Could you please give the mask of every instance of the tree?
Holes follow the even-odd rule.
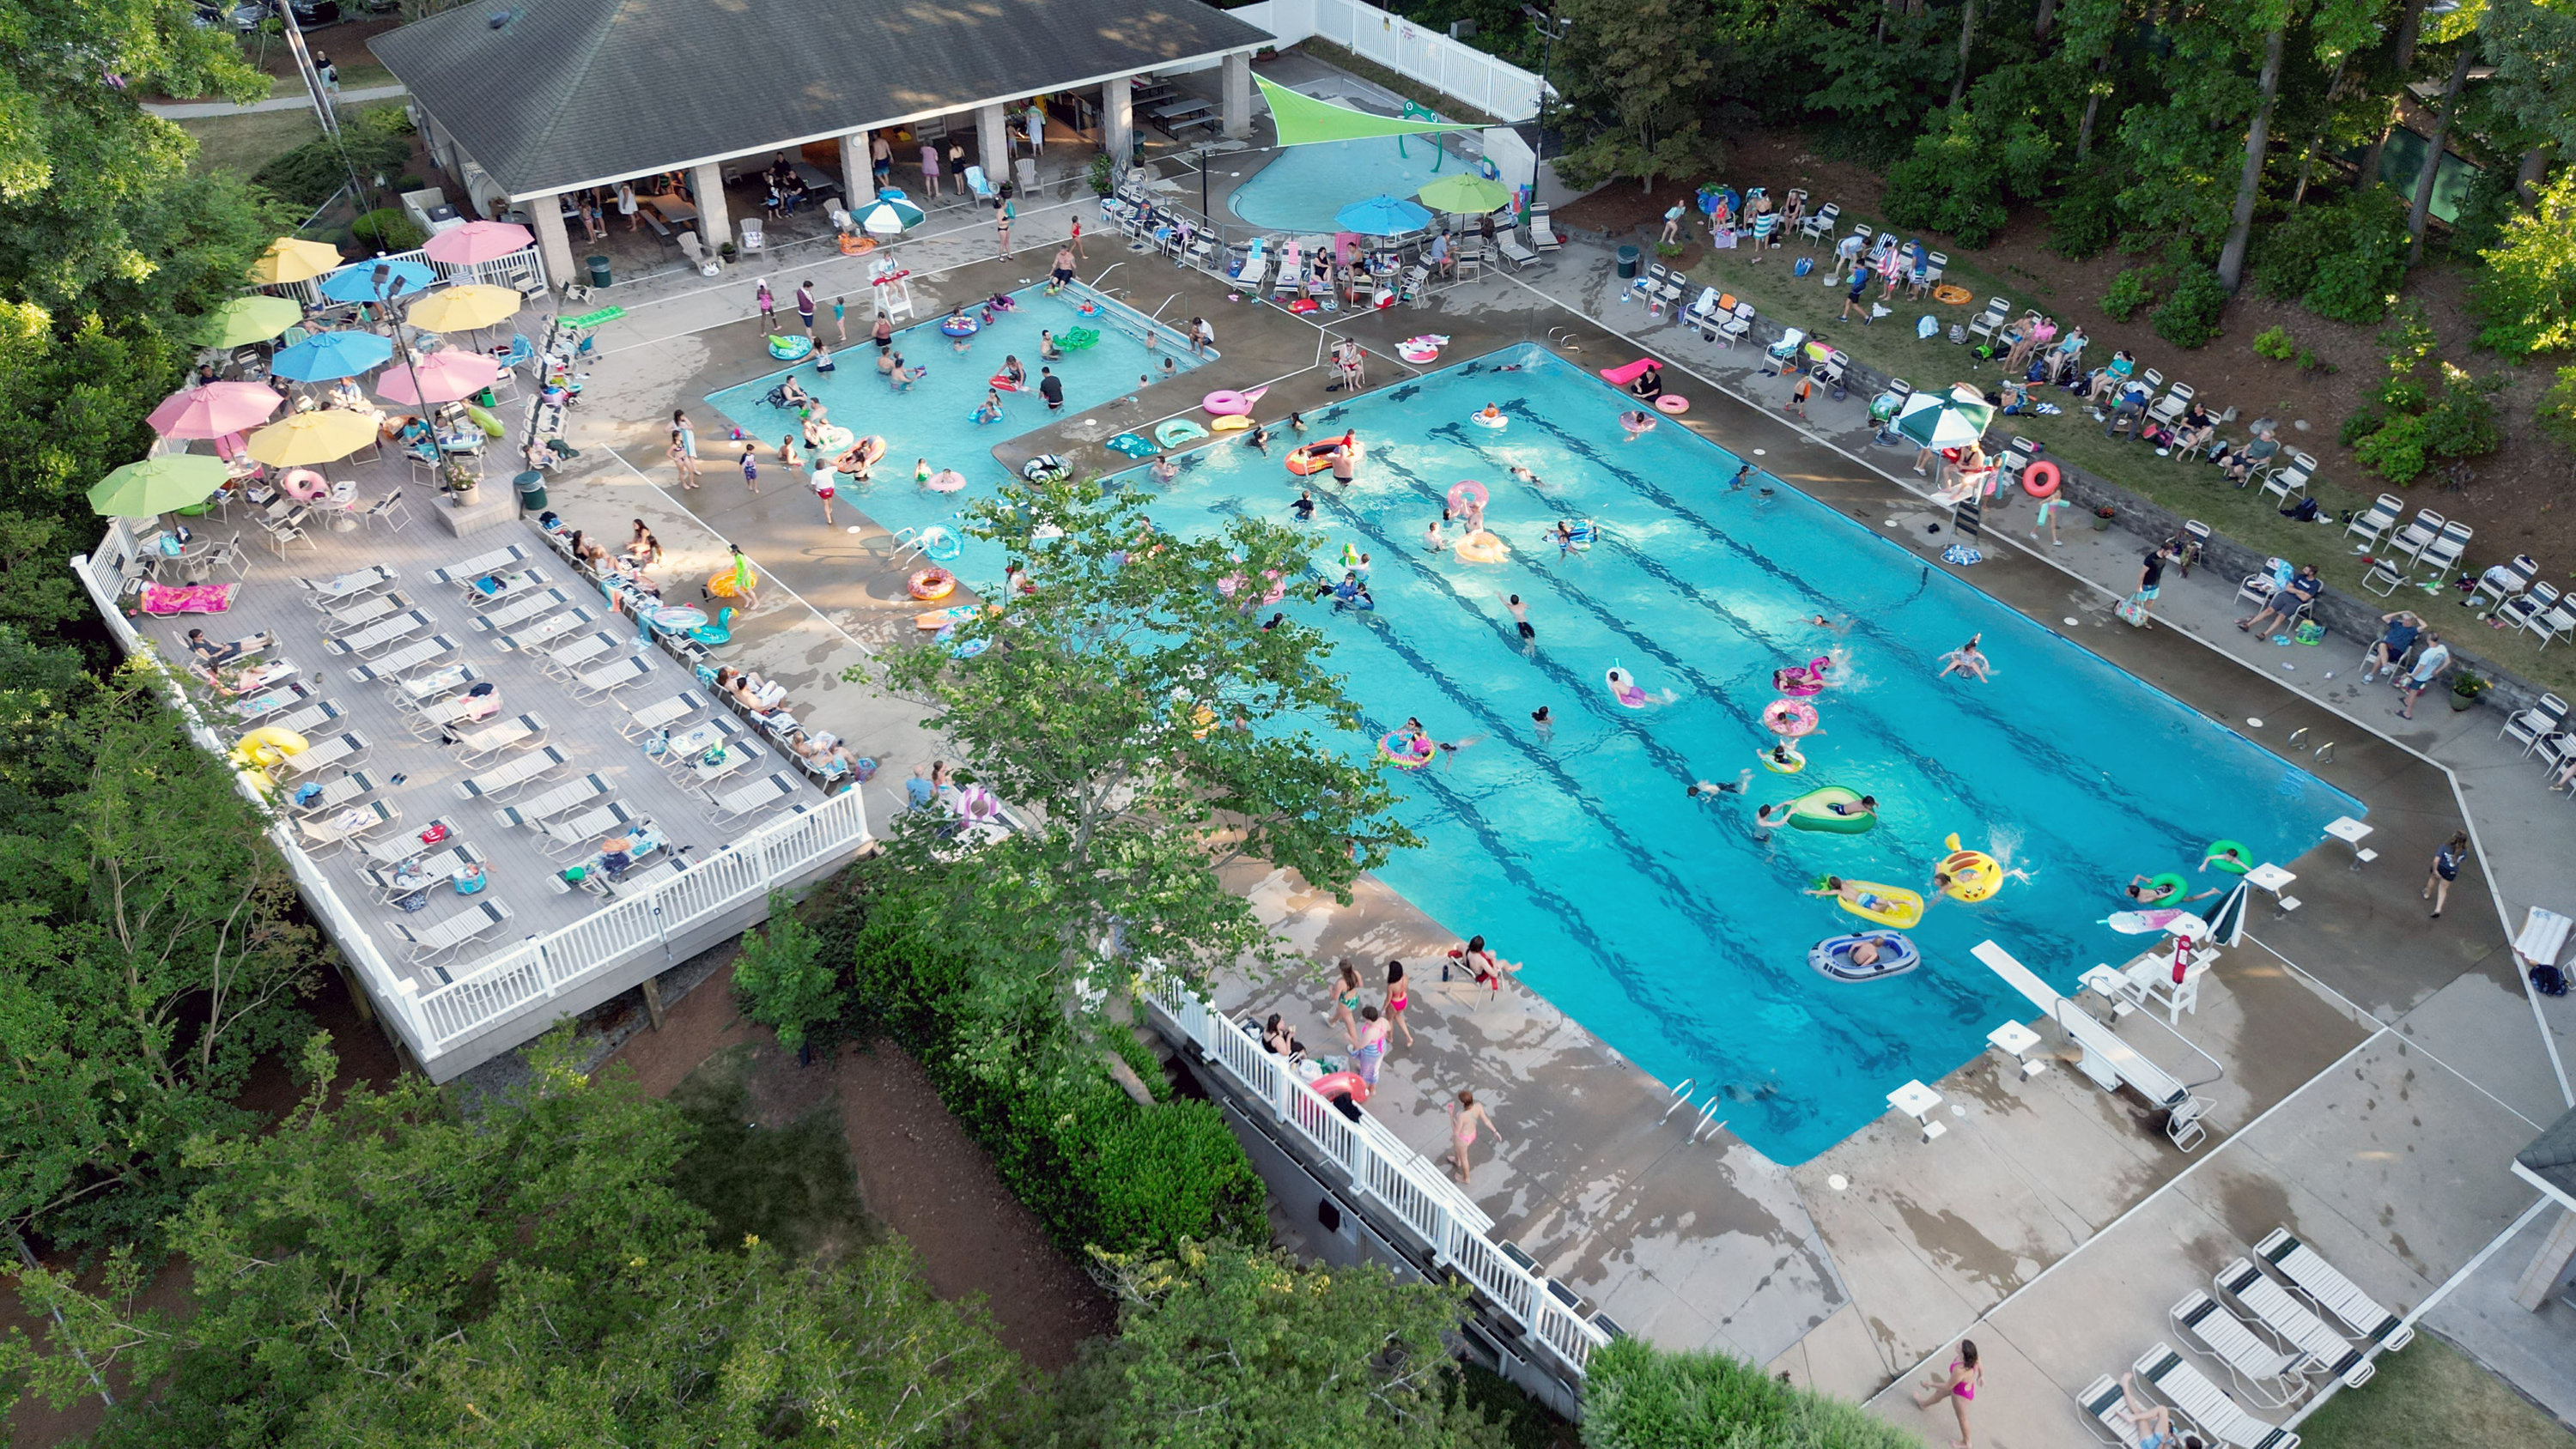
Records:
[[[1500,1449],[1501,1435],[1453,1394],[1457,1371],[1444,1340],[1462,1318],[1465,1290],[1454,1285],[1401,1283],[1378,1264],[1304,1269],[1276,1250],[1187,1243],[1170,1259],[1097,1255],[1122,1308],[1118,1338],[1094,1343],[1065,1378],[1059,1403],[1029,1443],[1063,1449],[1221,1449],[1252,1443],[1339,1446],[1343,1449]]]
[[[2507,219],[2500,244],[2482,253],[2470,296],[2482,323],[2478,344],[2520,361],[2535,354],[2576,347],[2576,167],[2563,167],[2542,192],[2534,211]]]
[[[1559,172],[1582,178],[1635,176],[1649,193],[1657,176],[1685,174],[1701,163],[1706,149],[1699,120],[1701,88],[1712,70],[1705,43],[1711,24],[1706,0],[1567,0],[1558,13],[1574,26],[1563,47],[1569,78],[1567,101],[1601,127],[1596,137],[1558,159]]]
[[[2221,288],[2232,295],[2240,284],[2261,181],[2272,110],[2277,99],[2287,25],[2287,4],[2282,0],[2279,16],[2267,28],[2259,85],[2260,101],[2247,129],[2245,156],[2231,214],[2231,223],[2216,267]]]
[[[2436,124],[2413,187],[2407,227],[2412,240],[2409,257],[2410,265],[2420,260],[2431,200],[2453,122],[2458,114],[2461,93],[2480,48],[2475,35],[2459,46],[2441,101]]]
[[[1703,1446],[1812,1446],[1816,1449],[1916,1449],[1923,1441],[1909,1430],[1874,1415],[1860,1405],[1788,1385],[1753,1365],[1716,1352],[1667,1352],[1637,1338],[1624,1337],[1595,1352],[1588,1361],[1582,1436],[1587,1449],[1699,1449]]]
[[[1178,970],[1278,952],[1278,943],[1218,873],[1236,860],[1261,860],[1347,902],[1355,877],[1416,840],[1386,815],[1395,801],[1377,766],[1345,761],[1360,714],[1324,663],[1331,646],[1323,634],[1291,620],[1263,629],[1264,590],[1304,589],[1312,538],[1273,524],[1238,518],[1217,535],[1187,539],[1156,531],[1145,495],[1072,481],[1014,487],[973,509],[966,530],[1026,560],[1037,588],[961,625],[954,646],[934,643],[895,656],[887,682],[929,701],[935,712],[926,724],[953,742],[981,784],[1026,813],[1028,826],[976,847],[977,869],[929,875],[988,949],[1025,953],[997,990],[1032,982],[1071,1010],[1089,993],[1120,990],[1125,970],[1102,971],[1114,944]],[[949,847],[919,816],[898,820],[895,856],[929,862]]]
[[[803,1051],[811,1029],[832,1019],[841,1010],[842,996],[837,968],[823,960],[823,939],[796,916],[793,903],[781,893],[771,893],[767,929],[743,935],[732,979],[747,1018],[773,1027],[782,1046],[791,1051]]]
[[[2481,27],[2493,42],[2488,48],[2495,70],[2492,85],[2504,107],[2520,125],[2544,139],[2527,154],[2520,172],[2527,199],[2535,199],[2552,147],[2561,158],[2576,157],[2576,8],[2530,0],[2490,0]]]

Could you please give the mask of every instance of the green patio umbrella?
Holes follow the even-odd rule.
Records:
[[[1460,173],[1436,179],[1415,193],[1415,199],[1437,212],[1460,215],[1480,215],[1497,210],[1511,202],[1511,192],[1499,182],[1472,173]]]
[[[1966,446],[1982,437],[1995,411],[1990,405],[1955,402],[1919,392],[1909,399],[1906,411],[1896,420],[1896,430],[1924,447],[1942,449]]]
[[[273,339],[303,319],[302,305],[289,298],[273,296],[242,296],[226,301],[206,315],[195,334],[197,342],[224,348]]]
[[[203,503],[225,483],[229,468],[220,458],[197,454],[164,454],[119,467],[95,484],[85,495],[97,515],[140,520]]]

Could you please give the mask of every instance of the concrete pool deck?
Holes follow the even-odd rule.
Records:
[[[2513,1225],[2531,1199],[2503,1165],[2568,1099],[2475,874],[2436,923],[2414,902],[2423,862],[2471,808],[2484,863],[2516,911],[2576,876],[2566,805],[2527,788],[2533,768],[2475,753],[2496,722],[2433,708],[2402,742],[2358,729],[2357,699],[2291,689],[2255,669],[2224,667],[2226,580],[2170,581],[2159,611],[2204,638],[2117,626],[2090,574],[2133,570],[2138,545],[2104,543],[2068,567],[1999,546],[1967,577],[1986,591],[2271,748],[2336,739],[2330,759],[2292,758],[2369,804],[2379,862],[2356,873],[2339,843],[2288,861],[2304,909],[2282,920],[2266,905],[2181,1030],[2226,1065],[2209,1144],[2185,1158],[2119,1100],[2057,1068],[2025,1083],[1982,1056],[1933,1086],[1965,1112],[1930,1146],[1905,1119],[1884,1120],[1810,1163],[1784,1170],[1724,1133],[1691,1144],[1662,1087],[1545,1003],[1420,984],[1409,1020],[1421,1042],[1390,1060],[1382,1117],[1427,1154],[1446,1146],[1440,1104],[1461,1084],[1491,1100],[1504,1143],[1478,1164],[1474,1195],[1540,1264],[1634,1330],[1671,1346],[1721,1346],[1846,1394],[1874,1394],[1972,1330],[1993,1368],[1979,1430],[1996,1443],[2058,1442],[2078,1431],[2065,1395],[2168,1335],[2165,1307],[2273,1226],[2287,1223],[2383,1301],[2408,1311]],[[859,293],[865,259],[753,259],[717,289],[642,304],[602,333],[574,442],[613,449],[619,461],[555,483],[557,509],[592,527],[622,522],[636,496],[693,511],[848,636],[877,648],[908,634],[912,610],[880,529],[827,531],[804,489],[779,486],[754,499],[712,468],[704,493],[672,497],[659,432],[673,407],[690,407],[705,434],[704,395],[774,369],[750,313],[750,271],[784,293],[805,276]],[[1524,277],[1494,276],[1446,290],[1426,309],[1309,321],[1227,300],[1221,283],[1093,237],[1085,277],[1127,260],[1108,282],[1166,316],[1210,316],[1226,357],[1204,377],[1017,438],[1003,459],[1053,451],[1104,473],[1121,464],[1102,439],[1192,409],[1206,387],[1276,384],[1262,411],[1329,404],[1316,363],[1330,334],[1367,343],[1373,386],[1409,376],[1390,344],[1419,330],[1450,334],[1452,361],[1510,343],[1556,341],[1588,367],[1625,361],[1638,350],[1576,309],[1600,306],[1607,254],[1572,245]],[[1866,432],[1861,400],[1817,404],[1810,429],[1676,368],[1692,426],[1749,452],[1790,484],[1869,523],[1939,568],[1931,506],[1845,449]],[[1313,955],[1419,959],[1450,940],[1406,901],[1375,889],[1343,908],[1288,881],[1248,872],[1242,884],[1266,915]],[[1024,281],[1043,267],[1073,210],[1039,205],[1021,214],[1017,263],[995,263],[987,230],[904,244],[921,314]],[[877,695],[856,738],[889,764],[875,789],[899,792],[920,710]],[[1219,986],[1227,1008],[1286,1001],[1313,1040],[1326,1009],[1321,982],[1248,975]],[[1658,353],[1722,384],[1751,388],[1753,360],[1654,335]],[[2459,760],[2461,790],[2424,754]],[[2152,1056],[2156,1032],[2124,1028]]]

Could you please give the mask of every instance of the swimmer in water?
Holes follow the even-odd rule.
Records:
[[[1424,533],[1424,547],[1428,553],[1438,554],[1445,552],[1448,545],[1442,531],[1443,523],[1447,521],[1449,515],[1444,511],[1443,518],[1427,524]]]
[[[2132,882],[2125,888],[2125,895],[2142,906],[2177,905],[2220,895],[2220,889],[2212,888],[2194,895],[2184,896],[2178,887],[2155,888],[2147,875],[2133,875]]]
[[[1467,736],[1453,742],[1433,741],[1434,746],[1443,756],[1444,769],[1449,767],[1457,753],[1483,740],[1485,736],[1481,734]]]
[[[1309,426],[1301,412],[1292,410],[1286,424],[1293,434],[1303,434]]]
[[[1543,705],[1532,712],[1531,718],[1540,739],[1545,740],[1552,738],[1554,725],[1551,708]]]
[[[1739,491],[1745,488],[1751,480],[1754,469],[1750,463],[1744,463],[1730,482],[1729,491]]]
[[[1752,770],[1748,768],[1741,771],[1737,782],[1729,784],[1701,780],[1688,787],[1686,795],[1695,799],[1713,799],[1718,796],[1729,794],[1741,795],[1747,793],[1752,776]]]
[[[1534,645],[1535,631],[1528,619],[1527,607],[1518,594],[1510,594],[1507,598],[1507,608],[1515,619],[1519,637],[1527,644]]]
[[[1769,753],[1770,759],[1782,767],[1793,770],[1802,767],[1805,762],[1804,757],[1788,739],[1782,739],[1775,742]]]
[[[1954,673],[1983,682],[1990,682],[1992,675],[1991,661],[1980,651],[1981,633],[1980,633],[1955,650],[1943,656],[1944,666],[1938,677],[1946,677]]]
[[[1525,466],[1514,464],[1509,467],[1510,475],[1516,480],[1533,487],[1545,487],[1544,483],[1539,476]]]

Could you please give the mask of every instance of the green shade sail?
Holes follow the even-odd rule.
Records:
[[[1393,136],[1483,129],[1473,124],[1408,121],[1377,115],[1317,99],[1281,87],[1261,76],[1253,76],[1269,104],[1281,146]]]

